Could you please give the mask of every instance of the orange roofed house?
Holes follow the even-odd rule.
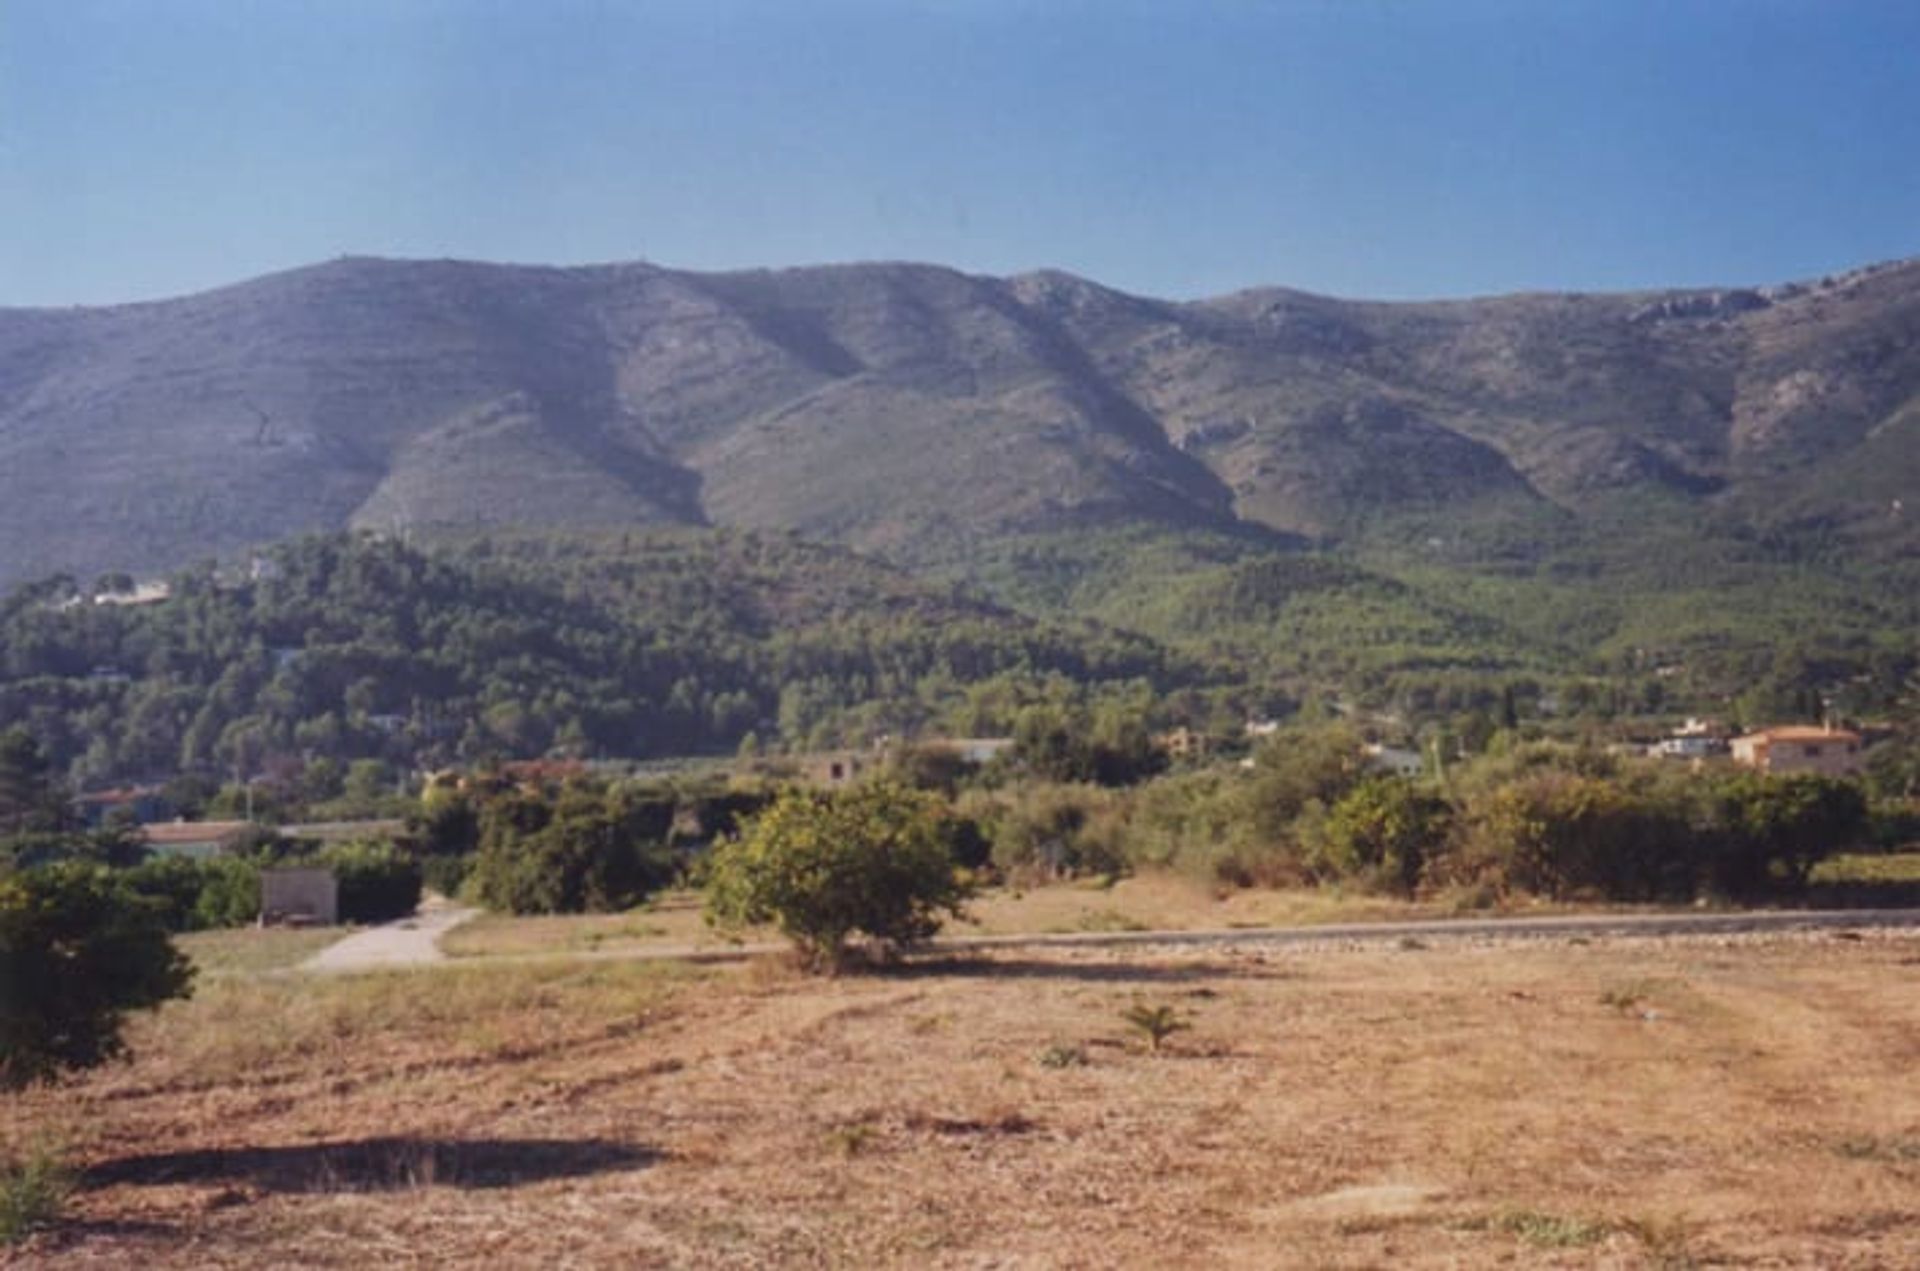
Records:
[[[1809,772],[1829,776],[1845,776],[1860,770],[1862,736],[1849,730],[1804,726],[1781,726],[1761,730],[1732,739],[1730,749],[1734,760],[1763,772],[1776,774]]]

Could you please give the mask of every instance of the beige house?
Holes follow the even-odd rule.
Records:
[[[1730,744],[1733,761],[1767,773],[1778,774],[1809,772],[1829,776],[1844,776],[1860,771],[1862,740],[1859,734],[1848,730],[1806,726],[1781,726],[1761,730],[1733,739]]]
[[[159,855],[175,855],[201,859],[220,855],[242,839],[255,826],[247,821],[180,822],[146,824],[139,828],[139,840],[152,852]]]
[[[801,781],[818,786],[839,787],[853,784],[884,765],[884,755],[869,751],[840,750],[805,754],[795,757]]]

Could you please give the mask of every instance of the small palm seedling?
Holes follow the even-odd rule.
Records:
[[[1145,1037],[1152,1052],[1161,1051],[1165,1041],[1174,1034],[1191,1028],[1191,1024],[1181,1019],[1175,1009],[1168,1005],[1149,1006],[1140,1002],[1122,1013],[1122,1019],[1132,1028]]]

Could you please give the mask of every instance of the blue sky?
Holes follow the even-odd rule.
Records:
[[[1133,291],[1186,297],[1275,282],[1343,295],[1397,297],[1785,280],[1920,251],[1920,4],[1839,0],[1297,0],[779,0],[769,3],[550,0],[0,0],[0,304],[97,303],[189,291],[347,253],[567,263],[643,258],[693,269],[907,258],[996,273],[1060,266]]]

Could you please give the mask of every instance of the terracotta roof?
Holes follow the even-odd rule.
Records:
[[[1839,730],[1810,726],[1778,726],[1755,731],[1734,740],[1741,741],[1762,740],[1772,742],[1810,742],[1833,741],[1858,743],[1861,739],[1858,733],[1848,730]]]
[[[167,845],[192,843],[215,842],[249,829],[252,823],[243,821],[153,823],[140,827],[143,839],[149,843]]]

